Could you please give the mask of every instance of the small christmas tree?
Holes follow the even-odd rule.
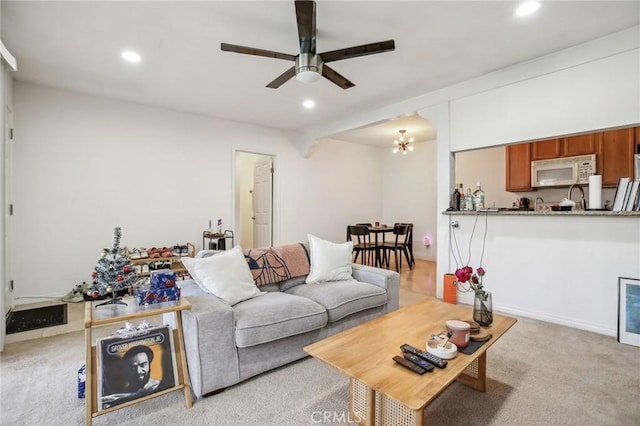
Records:
[[[93,283],[92,287],[86,293],[95,298],[108,294],[112,294],[112,300],[96,306],[111,304],[125,304],[118,295],[118,292],[129,288],[136,284],[139,279],[139,275],[135,271],[131,264],[129,258],[120,247],[121,228],[115,227],[114,232],[113,248],[109,249],[104,249],[98,262],[92,273]]]

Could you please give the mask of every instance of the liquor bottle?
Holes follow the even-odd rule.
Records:
[[[460,203],[459,203],[461,211],[466,210],[466,206],[465,197],[464,193],[463,184],[460,184],[459,195],[460,193]]]
[[[475,192],[474,190],[474,194],[475,210],[477,210],[484,209],[485,195],[483,190],[482,190],[480,182],[477,182],[477,188]]]
[[[453,210],[460,210],[460,193],[459,193],[457,184],[455,184],[455,187],[451,197],[450,206]]]
[[[474,210],[474,202],[472,194],[470,188],[468,188],[465,196],[466,210],[470,211]]]

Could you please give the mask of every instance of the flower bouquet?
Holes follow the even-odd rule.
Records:
[[[474,306],[474,320],[481,325],[486,326],[490,325],[493,321],[491,293],[485,290],[483,284],[483,278],[487,272],[482,267],[478,267],[474,273],[472,266],[465,266],[456,270],[455,274],[456,278],[455,285],[461,290],[466,292],[473,291],[475,295]],[[463,287],[463,284],[468,283],[468,288]]]

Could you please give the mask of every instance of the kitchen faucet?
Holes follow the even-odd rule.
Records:
[[[577,187],[580,191],[581,195],[581,199],[580,204],[582,210],[586,210],[586,202],[584,196],[584,191],[581,185],[576,183],[570,186],[568,190],[568,195],[566,199],[571,200],[572,191],[574,187]]]

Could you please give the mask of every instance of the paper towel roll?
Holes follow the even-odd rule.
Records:
[[[589,190],[588,209],[602,209],[602,175],[591,175],[588,180],[589,184]]]

